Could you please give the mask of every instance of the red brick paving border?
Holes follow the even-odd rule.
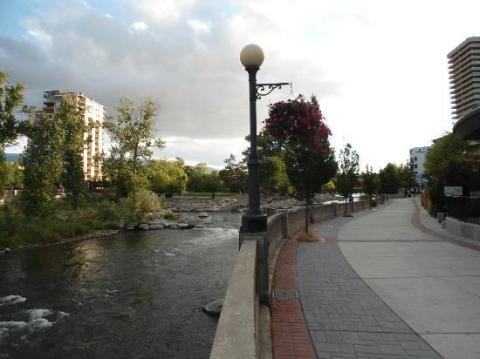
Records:
[[[271,321],[273,356],[274,359],[289,359],[294,358],[303,359],[316,358],[315,352],[308,333],[300,301],[297,299],[274,299],[272,305]],[[298,244],[296,240],[290,239],[284,246],[281,251],[276,264],[273,285],[273,290],[278,289],[285,289],[296,290],[296,272],[295,268],[296,260],[296,252]]]

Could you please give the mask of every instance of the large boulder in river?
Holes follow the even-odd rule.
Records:
[[[189,224],[185,223],[179,223],[177,224],[179,229],[189,229],[193,228],[193,226]]]
[[[208,314],[215,316],[219,316],[221,312],[224,303],[224,299],[222,298],[223,299],[218,299],[207,304],[203,307],[203,311]]]
[[[134,230],[136,229],[138,224],[136,223],[127,223],[125,227],[128,230]]]
[[[209,217],[208,213],[204,212],[202,212],[198,214],[198,217],[203,218]]]
[[[147,223],[143,223],[141,224],[137,227],[141,230],[145,230],[145,231],[150,229],[150,225]]]
[[[158,224],[156,223],[154,224],[150,224],[149,227],[150,230],[154,230],[163,229],[165,228],[162,224],[158,223]]]
[[[150,225],[160,225],[164,227],[162,228],[167,228],[171,223],[171,222],[164,219],[160,219],[150,222]]]

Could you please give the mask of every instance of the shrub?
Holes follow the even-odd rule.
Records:
[[[129,216],[127,216],[127,219],[134,219],[140,221],[144,219],[149,213],[156,212],[160,211],[164,206],[164,201],[160,198],[154,193],[148,190],[144,190],[139,192],[135,197],[131,194],[121,202],[130,210]]]
[[[167,212],[169,213],[164,214],[164,217],[165,219],[175,221],[181,218],[181,215],[177,213]]]

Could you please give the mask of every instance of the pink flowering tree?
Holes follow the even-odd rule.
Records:
[[[309,206],[313,200],[314,194],[320,190],[322,186],[335,176],[337,169],[334,153],[330,146],[329,139],[331,132],[326,124],[316,98],[312,96],[309,102],[301,95],[292,100],[278,102],[270,105],[269,116],[265,121],[265,125],[262,132],[271,138],[280,149],[287,168],[287,174],[291,183],[295,188],[298,198],[305,200],[306,209],[305,224],[305,232],[309,234]]]

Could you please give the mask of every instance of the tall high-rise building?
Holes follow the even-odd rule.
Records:
[[[452,102],[452,111],[455,119],[459,119],[464,115],[480,107],[480,37],[469,37],[455,48],[448,55]]]
[[[103,122],[105,114],[105,107],[102,105],[87,97],[83,93],[79,92],[57,90],[47,91],[43,94],[44,100],[43,114],[49,116],[53,116],[59,111],[63,99],[67,98],[73,100],[77,105],[80,113],[84,120],[87,130],[84,134],[84,137],[87,141],[83,151],[83,171],[87,181],[102,179],[102,168],[100,160],[103,146]]]

